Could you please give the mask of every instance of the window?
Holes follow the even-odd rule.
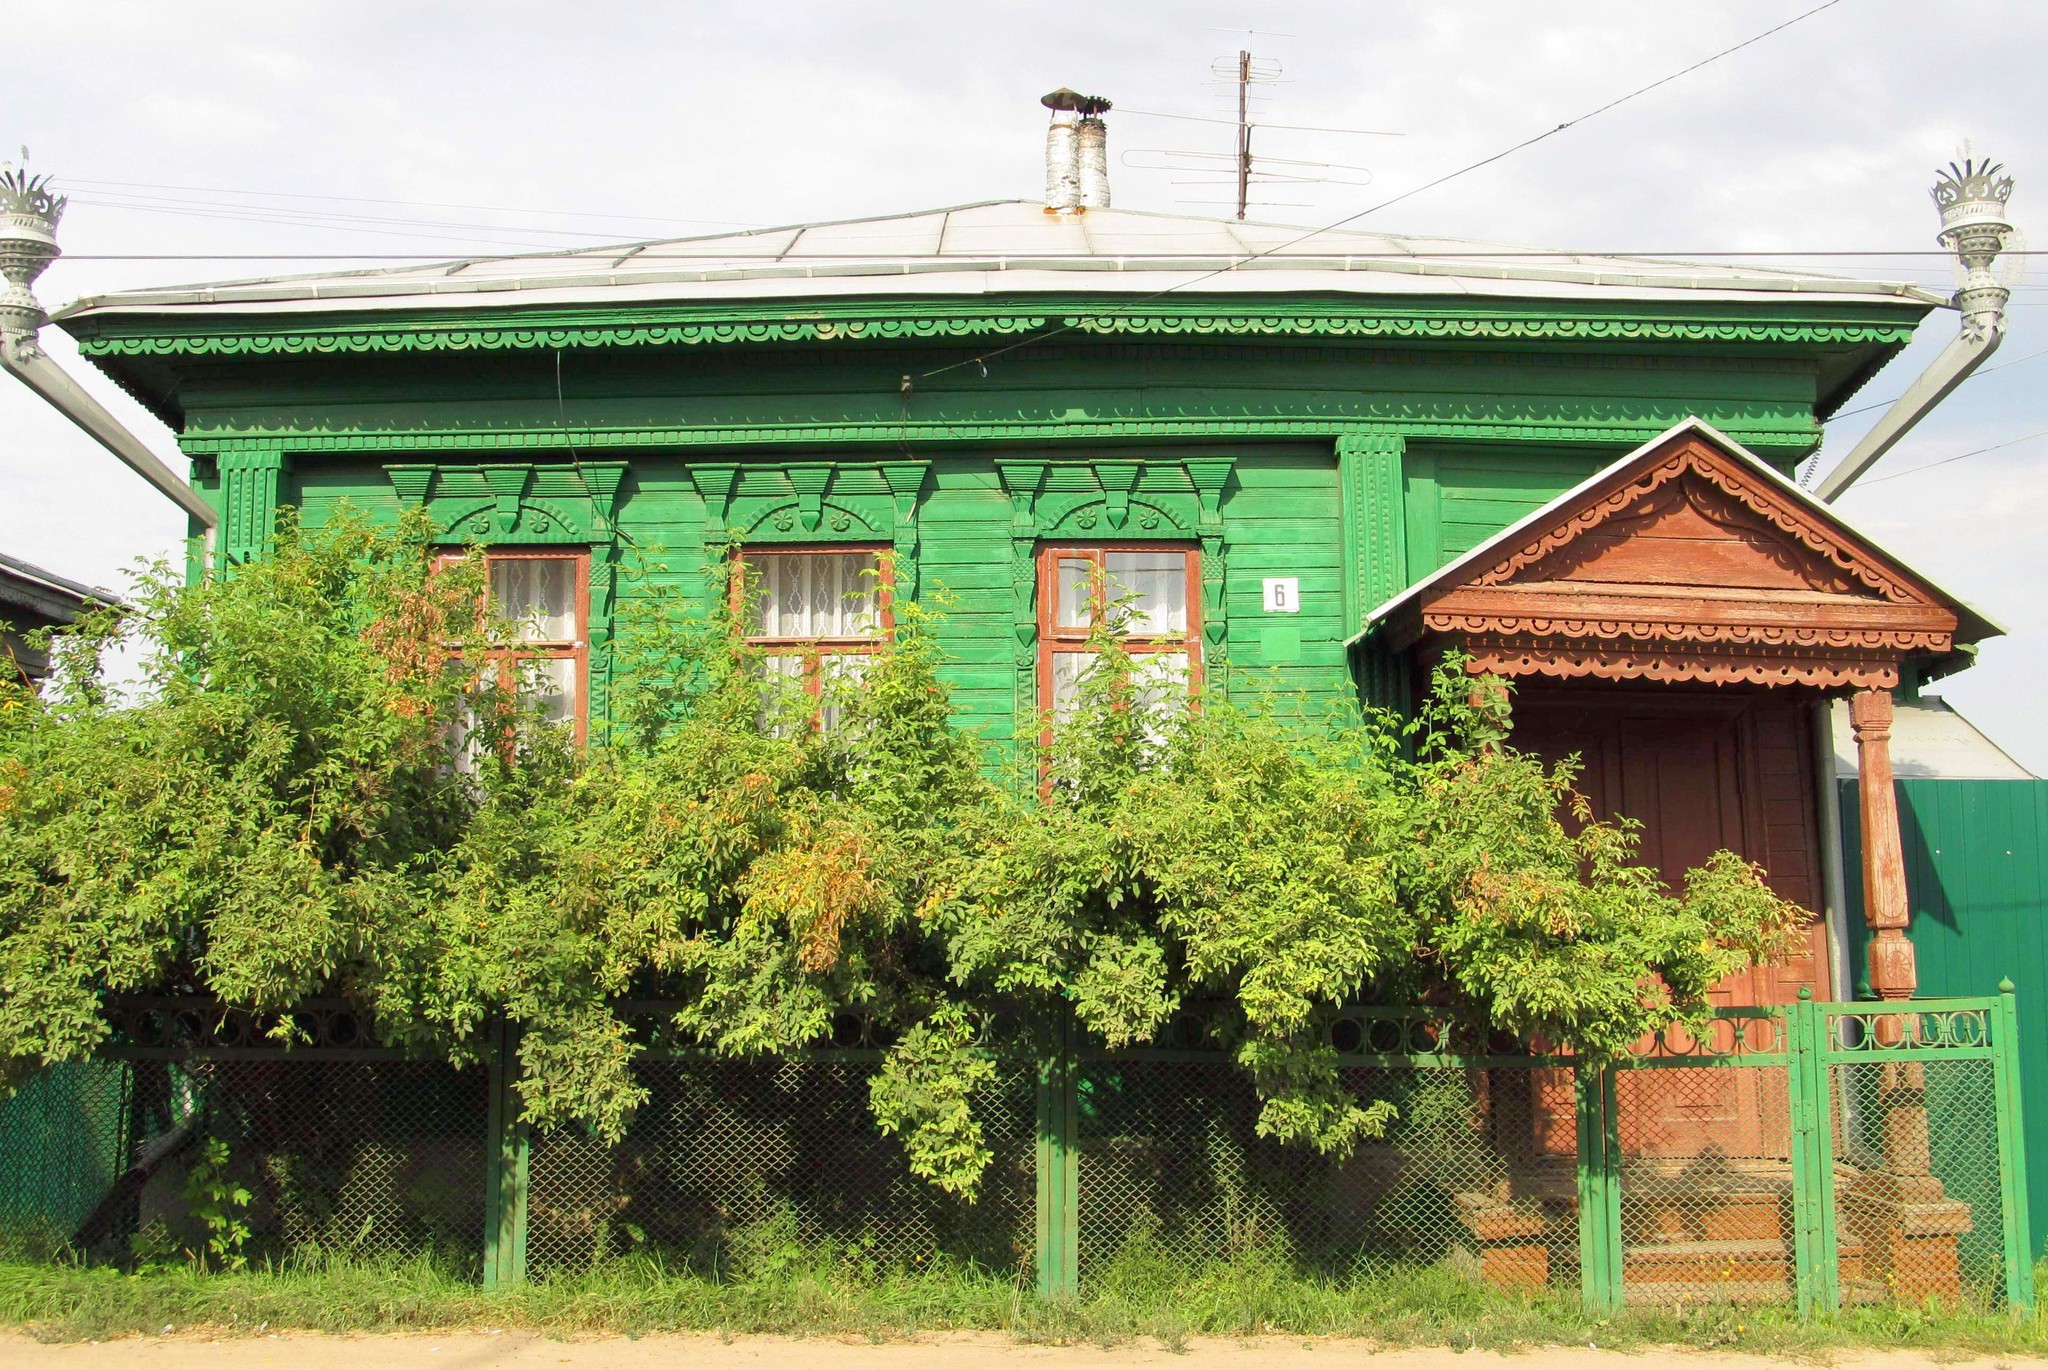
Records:
[[[508,627],[509,644],[493,653],[493,660],[516,681],[516,689],[537,701],[544,721],[573,728],[577,742],[585,741],[588,662],[588,556],[586,552],[493,550],[484,552],[491,614]]]
[[[1155,547],[1046,548],[1041,552],[1039,581],[1040,705],[1056,719],[1069,713],[1095,660],[1087,642],[1096,622],[1105,622],[1133,658],[1137,702],[1147,707],[1183,706],[1200,680],[1200,607],[1199,554],[1191,548]]]
[[[748,643],[763,652],[764,669],[769,678],[818,699],[828,683],[859,681],[869,658],[890,630],[888,564],[880,549],[835,547],[826,549],[747,550],[739,556],[740,574],[733,578],[734,606]],[[828,729],[838,722],[838,706],[827,699],[820,708],[819,725]]]

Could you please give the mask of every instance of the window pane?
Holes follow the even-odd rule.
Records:
[[[795,553],[757,556],[748,563],[749,631],[752,636],[797,639],[824,637],[874,638],[880,635],[875,593],[880,561],[874,552],[849,553]]]
[[[1092,568],[1089,559],[1061,557],[1057,564],[1057,625],[1061,627],[1087,628],[1092,625]]]
[[[1094,653],[1069,651],[1051,653],[1052,710],[1055,720],[1064,721],[1071,717],[1077,705],[1082,684],[1093,671],[1099,660]]]
[[[1156,636],[1184,634],[1188,628],[1187,597],[1187,558],[1183,552],[1106,552],[1106,599],[1116,609],[1118,630],[1127,635]]]
[[[829,731],[840,723],[843,704],[847,695],[858,688],[869,668],[871,657],[867,652],[866,653],[824,654],[819,657],[820,684],[820,728]]]
[[[516,625],[516,637],[527,642],[569,642],[577,640],[575,559],[564,557],[521,557],[490,560],[488,570],[493,607],[501,619]]]
[[[794,653],[764,654],[759,664],[763,682],[761,705],[757,723],[764,731],[777,736],[786,735],[793,717],[800,717],[809,707],[805,684],[806,661],[803,655]]]
[[[1184,653],[1137,653],[1133,656],[1132,687],[1135,705],[1147,712],[1179,713],[1185,711],[1188,703],[1190,680],[1188,655]]]
[[[521,688],[538,704],[543,721],[552,725],[574,726],[578,713],[578,697],[577,662],[572,658],[537,658],[521,662]]]

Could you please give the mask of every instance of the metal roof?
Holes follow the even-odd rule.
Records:
[[[1794,295],[1817,301],[1947,303],[1943,298],[1906,282],[1875,282],[1783,269],[1565,253],[1529,257],[1533,249],[1462,240],[1254,223],[1113,209],[1054,215],[1032,201],[995,201],[906,214],[532,254],[469,258],[428,265],[145,289],[87,297],[56,312],[58,319],[105,313],[310,313],[327,311],[878,296],[969,296],[1028,293],[1146,295],[1189,288],[1203,295],[1294,293],[1630,301],[1750,301]]]
[[[1347,648],[1367,638],[1383,623],[1436,586],[1452,582],[1489,564],[1528,533],[1551,520],[1613,474],[1681,433],[1695,432],[1746,464],[1806,511],[1849,532],[1914,575],[1958,612],[1957,642],[1962,645],[2005,634],[2004,628],[1934,583],[1859,529],[1837,509],[1788,479],[1751,450],[1695,415],[1606,465],[1592,475],[1408,587],[1369,612],[1364,627],[1347,640]]]
[[[0,554],[0,606],[28,611],[54,622],[67,623],[90,606],[126,607],[121,599],[107,590],[90,587],[5,554]]]
[[[2037,779],[1976,726],[1939,696],[1927,695],[1915,700],[1901,700],[1896,703],[1889,747],[1895,778],[2030,780]],[[1856,777],[1861,767],[1845,700],[1831,702],[1831,738],[1835,775],[1840,778]]]

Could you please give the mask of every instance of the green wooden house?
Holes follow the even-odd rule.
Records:
[[[726,592],[734,547],[768,591],[750,627],[786,675],[814,684],[889,630],[845,593],[881,576],[891,603],[946,596],[942,641],[961,718],[999,746],[1026,735],[1078,676],[1095,580],[1138,597],[1128,630],[1160,687],[1401,703],[1432,658],[1453,645],[1521,681],[1530,746],[1584,754],[1596,803],[1645,820],[1648,856],[1676,870],[1725,845],[1763,861],[1788,895],[1823,909],[1819,701],[1953,668],[1960,645],[1994,631],[1783,479],[1820,441],[1820,424],[1895,354],[1938,299],[1914,287],[1778,271],[1525,252],[1459,241],[1292,228],[1018,201],[617,247],[123,293],[82,300],[56,315],[87,357],[172,427],[220,521],[220,556],[259,556],[286,505],[316,525],[345,503],[387,519],[422,505],[453,544],[484,544],[500,594],[522,614],[561,718],[601,723],[621,599],[666,579],[711,605]],[[1767,1002],[1842,985],[1840,937],[1817,920],[1811,955],[1728,996]]]

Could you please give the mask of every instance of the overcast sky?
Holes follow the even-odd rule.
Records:
[[[1268,132],[1260,146],[1278,156],[1368,168],[1329,174],[1372,184],[1287,188],[1260,216],[1300,225],[1329,222],[1540,132],[1811,8],[1819,0],[1335,0],[1331,3],[699,3],[194,0],[70,1],[13,8],[0,102],[0,151],[23,145],[73,196],[60,236],[69,253],[481,253],[900,211],[1041,193],[1042,92],[1067,84],[1138,110],[1220,115],[1231,92],[1210,75],[1244,43],[1282,68],[1260,111],[1269,122],[1400,131],[1402,138]],[[2048,7],[2035,0],[1844,0],[1794,27],[1531,149],[1361,221],[1360,226],[1594,250],[1928,252],[1936,223],[1926,187],[1967,140],[2018,174],[2013,217],[2048,237],[2048,108],[2038,84],[2048,57]],[[1941,691],[2037,773],[2048,774],[2048,594],[2048,436],[1846,494],[1841,509],[1905,558],[2011,630]],[[174,508],[19,386],[0,380],[0,549],[75,578],[118,588],[133,559],[170,552],[184,530]],[[1874,477],[2047,430],[2048,342],[2048,275],[2021,281],[2000,371],[1969,382],[1884,460]],[[1226,150],[1229,128],[1120,113],[1110,118],[1117,205],[1192,214],[1229,211],[1180,201],[1220,193],[1124,163],[1160,160],[1142,149]],[[47,307],[108,288],[326,269],[346,263],[64,260],[39,285]],[[48,348],[182,472],[171,434],[78,360],[59,330],[48,329]],[[1952,288],[1945,262],[1927,255],[1786,262]],[[1946,310],[1849,408],[1896,395],[1955,331]],[[1830,425],[1826,462],[1850,448],[1875,409]]]

